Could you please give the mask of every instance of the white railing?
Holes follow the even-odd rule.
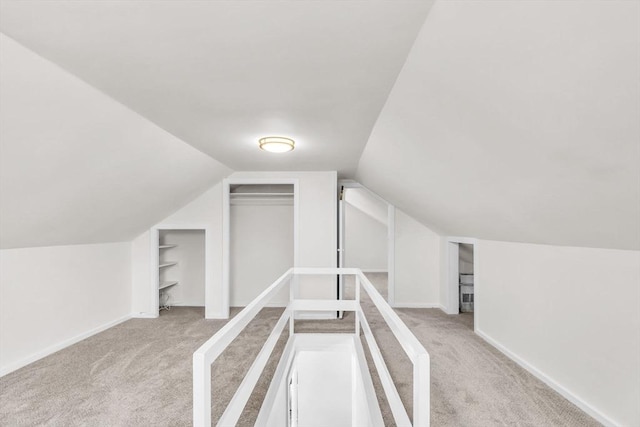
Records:
[[[288,283],[290,288],[290,301],[218,422],[217,426],[230,426],[236,424],[288,320],[290,336],[294,334],[295,311],[355,311],[355,335],[359,337],[361,328],[365,338],[395,421],[398,426],[411,426],[428,427],[430,422],[430,358],[425,349],[365,276],[360,269],[350,268],[292,268],[285,273],[247,306],[196,351],[193,356],[193,420],[196,427],[211,426],[211,365],[277,292]],[[361,289],[365,290],[413,364],[413,423],[412,423],[401,400],[360,304]],[[355,300],[312,300],[296,298],[297,294],[296,283],[293,278],[300,275],[355,275]]]

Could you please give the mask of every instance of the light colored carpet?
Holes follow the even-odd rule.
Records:
[[[191,358],[193,351],[221,327],[226,321],[203,320],[204,309],[199,308],[175,308],[156,319],[133,319],[32,364],[0,379],[0,426],[186,426],[191,424]],[[471,315],[448,316],[437,309],[401,309],[397,312],[431,354],[432,426],[592,426],[599,424],[474,334]],[[281,309],[269,308],[262,311],[213,366],[212,377],[214,420],[219,417],[281,313]],[[382,319],[370,308],[370,302],[363,300],[367,316],[406,406],[411,414],[412,385],[411,365]],[[286,339],[284,333],[274,354],[243,414],[240,425],[252,425]],[[348,314],[343,320],[323,321],[296,321],[297,332],[353,330],[353,316]],[[379,289],[386,290],[386,276],[374,273],[371,278]],[[381,397],[386,425],[393,425],[386,403]],[[379,381],[374,374],[374,383],[380,391]]]

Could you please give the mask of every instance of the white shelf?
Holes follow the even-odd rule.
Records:
[[[174,265],[178,264],[176,263],[178,262],[166,262],[168,263],[161,264],[157,267],[161,268],[168,267]]]
[[[159,286],[159,290],[162,290],[178,284],[178,281],[170,281],[168,282],[161,282]]]
[[[160,244],[159,249],[165,249],[177,247],[179,245],[161,245]]]

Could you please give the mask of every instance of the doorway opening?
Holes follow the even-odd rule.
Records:
[[[476,309],[476,271],[477,271],[475,251],[475,243],[470,239],[453,239],[449,238],[447,243],[448,247],[449,279],[449,306],[447,312],[450,314],[459,314],[463,315],[465,321],[472,329],[474,326],[474,320]]]
[[[351,181],[339,183],[339,210],[338,263],[339,267],[352,268],[359,268],[365,273],[381,295],[392,305],[393,301],[393,234],[394,226],[393,207],[378,196],[359,184]],[[338,277],[338,299],[350,298],[351,283],[346,283],[350,278]]]

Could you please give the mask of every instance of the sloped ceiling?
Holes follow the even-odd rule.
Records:
[[[432,8],[376,124],[358,165],[357,180],[427,225],[444,234],[499,240],[578,246],[629,249],[640,249],[640,1],[439,1]]]
[[[0,3],[0,30],[35,52],[59,65],[191,145],[236,170],[337,170],[344,175],[353,174],[369,134],[428,11],[432,1],[96,1],[4,1]],[[274,134],[290,136],[297,140],[297,149],[283,157],[256,150],[257,138]]]
[[[0,197],[0,240],[2,248],[10,248],[122,241],[129,241],[148,227],[184,205],[232,170],[176,138],[105,95],[0,33]]]
[[[386,227],[388,224],[388,205],[365,189],[363,188],[344,188],[344,200],[349,204],[363,213],[372,218]]]
[[[358,180],[426,225],[443,234],[512,241],[628,249],[640,249],[640,88],[639,3],[634,1],[438,1],[355,1],[333,2],[301,1],[1,1],[0,29],[36,54],[3,37],[2,56],[0,215],[2,247],[13,247],[125,240],[187,202],[231,170],[239,170],[339,170],[344,177],[357,172]],[[298,149],[282,157],[256,150],[255,139],[266,134],[286,134],[298,139]]]

